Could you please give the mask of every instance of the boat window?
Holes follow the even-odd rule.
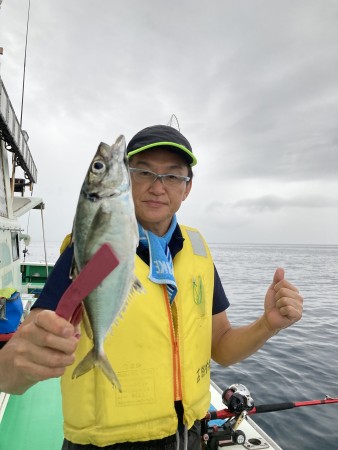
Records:
[[[19,250],[19,236],[17,232],[12,232],[11,235],[12,253],[12,257],[13,261],[18,260],[20,255]]]

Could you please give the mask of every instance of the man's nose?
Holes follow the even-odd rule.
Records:
[[[164,183],[162,178],[158,178],[151,184],[150,189],[153,190],[155,192],[161,192],[165,191]]]

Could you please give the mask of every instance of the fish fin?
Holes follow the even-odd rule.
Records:
[[[146,292],[142,284],[139,279],[135,276],[133,282],[132,289],[131,287],[131,292],[135,291],[139,293],[144,293]]]
[[[123,309],[123,311],[124,311],[129,303],[129,301],[133,296],[136,293],[140,294],[144,294],[146,292],[143,286],[137,277],[135,276],[131,287],[127,297],[127,301]]]
[[[117,387],[120,392],[123,392],[119,381],[109,361],[104,353],[99,353],[97,356],[94,350],[94,346],[81,361],[73,371],[72,378],[77,378],[85,374],[91,370],[96,367],[100,368],[103,373],[112,385],[113,387]]]
[[[79,272],[75,259],[75,258],[73,255],[72,261],[69,272],[69,278],[73,280],[76,278]]]
[[[82,320],[85,331],[87,335],[90,340],[93,340],[93,335],[92,328],[90,322],[85,306],[83,304],[83,313]]]

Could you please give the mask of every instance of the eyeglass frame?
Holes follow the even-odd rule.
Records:
[[[186,176],[174,174],[158,174],[152,171],[147,169],[139,168],[129,167],[130,174],[135,173],[145,172],[150,174],[153,175],[153,179],[150,183],[150,184],[154,184],[157,180],[160,180],[163,186],[170,187],[179,186],[181,183],[186,182],[186,183],[190,181],[191,177],[190,176]],[[180,183],[175,184],[171,185],[165,184],[165,180],[168,180],[168,177],[174,177],[174,179],[180,181]]]

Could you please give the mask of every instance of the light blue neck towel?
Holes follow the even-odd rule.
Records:
[[[174,216],[170,226],[166,234],[160,237],[148,230],[145,230],[138,222],[140,244],[141,243],[147,248],[149,248],[149,254],[150,260],[149,264],[150,268],[148,278],[155,283],[160,284],[166,284],[170,305],[173,302],[177,292],[177,287],[173,271],[173,264],[171,254],[168,245],[177,224],[176,216]]]

